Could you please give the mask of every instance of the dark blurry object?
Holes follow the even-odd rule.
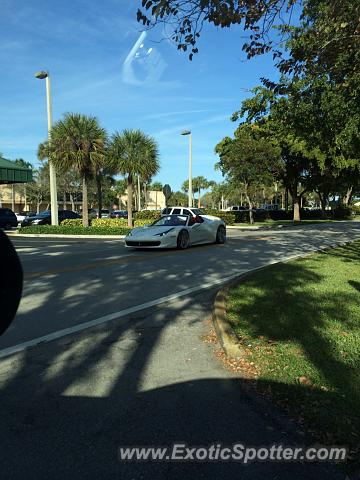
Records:
[[[13,211],[7,208],[0,208],[0,227],[7,229],[11,229],[13,227],[17,227],[18,222],[16,216]]]
[[[16,252],[12,244],[5,233],[0,229],[0,335],[4,333],[14,318],[21,298],[23,279],[23,273],[20,261]]]

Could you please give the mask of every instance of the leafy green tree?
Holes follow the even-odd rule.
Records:
[[[242,125],[236,130],[234,138],[225,137],[215,148],[215,152],[218,154],[220,159],[217,166],[226,177],[234,182],[241,183],[244,188],[244,193],[250,209],[250,223],[253,223],[253,216],[252,212],[253,204],[250,188],[257,185],[273,181],[273,175],[280,169],[280,150],[265,139],[260,136],[257,126],[250,125]]]
[[[95,117],[72,113],[64,114],[64,119],[55,123],[51,130],[51,142],[46,142],[40,145],[38,151],[38,155],[40,159],[49,158],[58,172],[66,172],[72,169],[78,173],[82,181],[83,211],[82,209],[83,224],[86,228],[89,224],[88,209],[88,184],[91,178],[94,178],[96,172],[100,165],[106,165],[106,159],[105,152],[107,137],[106,131],[101,127]]]
[[[47,161],[38,169],[33,169],[33,182],[27,183],[27,199],[30,205],[36,205],[36,212],[39,213],[41,204],[44,202],[50,203],[49,178],[49,167]]]
[[[184,193],[180,191],[175,191],[177,192],[172,192],[170,197],[168,201],[167,200],[167,205],[171,207],[172,206],[182,206],[184,207],[188,205],[188,196]]]
[[[162,183],[157,181],[152,183],[151,183],[149,187],[150,190],[157,191],[162,191],[163,187]]]
[[[138,130],[133,130],[125,129],[122,133],[117,132],[112,135],[108,150],[108,155],[111,163],[115,171],[120,174],[126,176],[127,184],[128,203],[127,207],[128,211],[128,225],[132,226],[133,187],[134,181],[137,175],[144,179],[146,179],[156,174],[159,169],[159,159],[158,146],[155,140],[151,137]]]
[[[198,52],[197,43],[204,25],[208,23],[220,28],[227,28],[233,25],[240,25],[249,32],[250,43],[243,43],[243,48],[249,57],[270,51],[274,42],[268,37],[273,25],[278,21],[283,24],[284,12],[290,10],[297,0],[269,0],[265,2],[261,0],[230,1],[226,0],[194,0],[190,1],[168,0],[142,0],[142,8],[138,8],[137,17],[138,21],[150,28],[157,25],[170,24],[173,32],[171,38],[176,43],[179,50],[186,51],[190,50],[189,59]]]

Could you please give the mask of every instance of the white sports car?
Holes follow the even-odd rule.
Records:
[[[173,248],[186,249],[191,245],[209,243],[225,243],[226,239],[226,228],[225,224],[220,218],[212,217],[185,215],[164,215],[149,226],[135,228],[126,236],[125,241],[126,247],[144,248]]]

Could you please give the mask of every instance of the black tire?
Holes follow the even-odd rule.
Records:
[[[5,230],[9,230],[12,229],[12,225],[10,223],[6,223],[8,224],[5,224]]]
[[[180,249],[184,249],[188,248],[190,244],[190,240],[188,232],[185,230],[181,230],[178,235],[177,242],[177,248]]]
[[[224,244],[226,240],[226,228],[222,225],[220,225],[217,230],[216,238],[215,243],[220,244]]]

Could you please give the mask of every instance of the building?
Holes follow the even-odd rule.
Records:
[[[32,175],[32,170],[26,167],[19,165],[14,162],[5,159],[1,157],[0,160],[0,207],[10,208],[14,211],[28,210],[28,207],[26,199],[26,188],[15,188],[15,185],[19,185],[24,186],[33,180]]]
[[[141,207],[151,210],[159,210],[165,208],[166,204],[165,196],[162,191],[148,190],[150,191],[146,191],[146,198],[145,204]],[[128,199],[127,194],[119,196],[120,203],[119,208],[127,208]],[[134,193],[133,199],[135,203],[135,207],[137,210],[137,204],[136,206],[137,198],[135,192]]]

